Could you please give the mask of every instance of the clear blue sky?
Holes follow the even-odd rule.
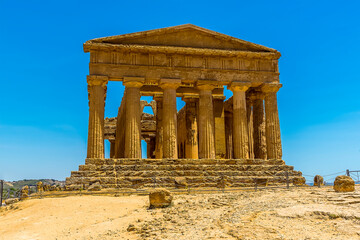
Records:
[[[88,119],[88,104],[86,82],[88,70],[89,55],[83,52],[82,44],[89,39],[190,23],[242,39],[277,49],[283,54],[280,60],[280,80],[284,86],[279,92],[278,97],[284,156],[285,162],[306,174],[327,174],[348,169],[360,169],[360,101],[359,97],[360,79],[360,26],[359,1],[176,1],[67,1],[10,1],[0,0],[0,141],[0,178],[11,180],[30,178],[53,178],[62,180],[85,161]],[[116,116],[123,89],[120,83],[109,83],[105,115],[109,117]]]

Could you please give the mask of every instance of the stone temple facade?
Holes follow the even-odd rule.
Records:
[[[284,172],[288,172],[290,180],[301,183],[301,172],[294,171],[292,166],[287,166],[282,159],[282,150],[277,102],[277,93],[282,85],[279,81],[278,60],[281,55],[276,50],[192,25],[188,24],[179,26],[90,40],[84,44],[84,52],[90,52],[89,74],[87,78],[89,97],[89,122],[87,156],[85,163],[66,180],[68,186],[82,186],[86,188],[97,181],[105,188],[146,187],[152,185],[155,177],[157,184],[166,187],[174,187],[177,179],[181,178],[191,187],[215,187],[220,179],[227,179],[229,186],[251,186],[255,179],[264,178],[269,183],[278,183],[283,181]],[[104,111],[108,81],[121,82],[126,88],[116,117],[104,119]],[[104,158],[104,142],[107,138],[111,144],[109,160]],[[145,140],[147,144],[147,159],[142,159],[141,140]],[[233,96],[225,102],[224,87],[232,91]],[[185,105],[181,110],[177,111],[177,97],[181,97]],[[150,106],[155,114],[143,113],[144,106]],[[140,100],[141,96],[153,96],[151,103]]]

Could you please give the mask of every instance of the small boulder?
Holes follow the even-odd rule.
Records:
[[[101,186],[99,182],[97,182],[89,186],[87,190],[90,191],[100,191],[102,187]]]
[[[293,180],[293,184],[296,185],[300,186],[305,184],[306,180],[304,177],[294,177]]]
[[[187,188],[188,186],[187,181],[185,177],[175,177],[174,182],[175,180],[175,187],[178,188]]]
[[[37,191],[38,193],[43,192],[43,184],[40,180],[37,184]]]
[[[339,175],[341,176],[337,176],[334,182],[334,186],[333,187],[336,192],[351,192],[355,191],[355,183],[353,179],[351,177],[343,175]]]
[[[28,198],[29,196],[29,188],[26,184],[26,186],[23,186],[21,190],[20,200],[24,200]]]
[[[150,208],[159,208],[168,207],[171,203],[173,198],[169,191],[163,188],[159,188],[151,191],[150,190],[149,198],[150,204]]]
[[[5,202],[6,205],[10,205],[15,203],[19,201],[19,199],[17,198],[8,198],[10,199],[6,199]]]
[[[318,175],[317,174],[314,178],[314,186],[324,185],[324,180],[322,176]]]

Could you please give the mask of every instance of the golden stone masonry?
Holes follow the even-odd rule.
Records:
[[[158,185],[165,187],[175,187],[175,177],[184,177],[188,185],[194,187],[215,187],[225,175],[230,187],[254,185],[254,179],[262,178],[271,183],[279,183],[285,171],[289,172],[289,178],[296,182],[300,182],[301,172],[294,171],[292,166],[287,166],[282,159],[282,151],[277,101],[277,91],[283,86],[279,83],[278,60],[281,55],[276,50],[242,40],[192,25],[187,24],[173,27],[89,40],[84,45],[84,52],[90,52],[89,74],[87,78],[89,97],[89,122],[87,156],[85,163],[66,180],[68,186],[88,188],[92,183],[99,183],[106,188],[134,188],[151,186],[154,176]],[[107,86],[108,81],[120,81],[126,87],[117,117],[104,119],[104,111]],[[105,138],[111,142],[110,159],[104,159],[104,142]],[[141,159],[141,139],[147,142],[147,159]],[[186,104],[184,108],[177,112],[176,97],[181,97]],[[233,96],[225,102],[224,86],[233,92]],[[152,96],[154,100],[150,103],[140,100],[141,96]],[[143,113],[144,106],[150,106],[155,114]]]

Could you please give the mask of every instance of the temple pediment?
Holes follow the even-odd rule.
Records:
[[[274,49],[239,39],[190,24],[183,25],[159,29],[115,36],[94,39],[86,42],[85,45],[107,44],[114,45],[136,45],[182,47],[192,48],[213,49],[238,51],[259,52],[269,52],[273,53],[278,52]]]

